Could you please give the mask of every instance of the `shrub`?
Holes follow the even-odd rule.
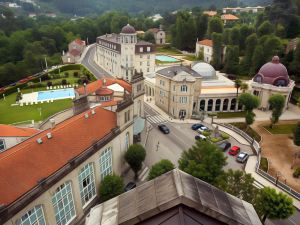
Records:
[[[50,81],[48,81],[47,84],[48,87],[52,86],[52,82]]]
[[[202,134],[207,137],[210,136],[211,132],[210,134],[210,131],[203,131]]]
[[[65,78],[68,78],[69,76],[69,72],[65,72],[64,75]]]
[[[260,163],[259,168],[264,171],[267,172],[268,172],[268,162],[267,158],[263,157],[262,156]]]
[[[293,175],[295,178],[299,178],[300,176],[300,167],[298,168],[294,171]]]
[[[50,80],[50,76],[47,74],[43,74],[45,75],[41,76],[41,80],[43,81],[48,80]]]
[[[228,139],[229,139],[230,136],[229,135],[225,133],[221,133],[221,136],[223,140]]]
[[[99,191],[100,197],[102,201],[106,201],[110,199],[123,193],[124,189],[124,185],[123,180],[120,176],[114,175],[108,175],[106,176],[105,176],[102,182],[101,182]]]
[[[56,79],[60,79],[62,77],[58,74],[55,74],[51,76],[53,77],[51,78]]]
[[[79,79],[75,82],[80,85],[84,83],[81,81],[83,80]]]
[[[62,79],[61,84],[63,85],[67,85],[67,80],[66,79]]]
[[[157,163],[154,164],[151,168],[148,176],[148,180],[151,180],[165,173],[174,169],[175,167],[173,163],[169,160],[165,159],[163,159]]]
[[[211,140],[211,142],[215,143],[221,141],[223,139],[219,138],[212,137],[210,140]]]
[[[137,178],[138,172],[142,167],[142,164],[145,159],[146,155],[146,152],[143,146],[139,144],[132,144],[128,149],[125,154],[125,158],[126,162],[130,165],[131,169],[134,171],[135,175],[136,179]]]
[[[79,77],[79,74],[76,70],[73,74],[74,77]]]
[[[86,76],[89,81],[91,80],[91,77],[89,73],[87,73]]]
[[[16,102],[20,101],[22,99],[22,95],[19,91],[16,96]]]

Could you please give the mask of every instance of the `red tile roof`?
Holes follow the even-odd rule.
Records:
[[[239,18],[234,15],[230,14],[223,14],[225,15],[221,15],[221,19],[224,20],[238,20]]]
[[[76,49],[73,49],[69,51],[69,55],[70,54],[76,57],[76,56],[80,56],[81,52],[80,51]]]
[[[205,11],[202,13],[211,17],[217,15],[217,12],[215,11]]]
[[[85,46],[86,44],[84,43],[86,42],[80,39],[77,39],[73,41],[75,42],[75,43],[79,45]]]
[[[95,91],[96,96],[97,95],[102,96],[112,95],[114,92],[114,91],[106,87],[102,87],[98,89]]]
[[[130,84],[123,80],[119,79],[114,79],[106,78],[106,84],[104,85],[108,86],[114,84],[118,84],[123,87],[126,91],[131,92],[132,89],[131,84]],[[90,83],[86,86],[86,90],[87,94],[91,94],[96,92],[95,91],[103,86],[103,80],[97,80],[97,81]],[[84,93],[84,87],[81,87],[75,90],[81,95],[85,94]]]
[[[99,140],[111,132],[113,128],[117,127],[116,113],[98,107],[94,109],[96,113],[92,116],[90,110],[75,116],[57,125],[53,130],[49,129],[44,131],[12,148],[0,154],[0,204],[9,204],[17,199],[36,186],[38,181],[53,174],[69,162],[68,161],[77,156],[93,144],[94,140]],[[52,138],[47,140],[46,133],[52,132]],[[43,142],[41,145],[36,142],[37,138],[42,138]],[[88,112],[89,117],[85,118],[84,114]]]
[[[149,32],[156,33],[160,31],[158,28],[152,28],[148,30],[151,31]]]
[[[41,131],[31,128],[24,128],[8,125],[0,124],[0,137],[29,137],[34,135]]]
[[[213,41],[208,39],[203,39],[205,40],[198,41],[198,44],[206,46],[213,47]]]

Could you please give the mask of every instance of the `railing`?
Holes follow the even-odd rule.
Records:
[[[267,173],[259,168],[260,167],[261,155],[261,150],[260,145],[255,139],[251,137],[243,131],[236,127],[230,124],[226,124],[214,123],[220,126],[222,126],[231,130],[242,136],[244,138],[249,142],[255,151],[257,156],[257,160],[256,165],[255,172],[279,188],[284,191],[298,200],[300,200],[300,193],[293,189],[289,186],[283,182],[278,179],[278,177],[276,178]]]

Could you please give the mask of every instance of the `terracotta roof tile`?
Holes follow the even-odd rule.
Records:
[[[74,56],[78,56],[82,53],[80,51],[76,49],[73,49],[69,51],[69,55],[70,54]]]
[[[75,43],[79,45],[85,46],[86,44],[84,43],[86,42],[80,39],[77,39],[73,41],[75,42]]]
[[[198,44],[207,46],[212,47],[213,47],[213,41],[208,39],[203,39],[205,40],[198,41]]]
[[[89,117],[85,119],[84,113],[75,116],[59,124],[53,129],[46,130],[10,149],[0,154],[0,204],[7,204],[11,203],[36,186],[40,179],[48,177],[53,174],[65,165],[71,159],[80,154],[89,147],[90,147],[95,140],[99,140],[112,131],[110,130],[118,126],[115,112],[113,112],[98,107],[93,109],[97,112],[93,115],[88,110]],[[52,132],[52,138],[47,140],[46,133]],[[43,142],[41,145],[36,142],[37,138],[42,138]]]
[[[221,19],[224,20],[238,20],[239,18],[234,15],[230,14],[223,14],[225,15],[221,15]]]
[[[34,135],[41,131],[31,128],[24,128],[8,125],[0,124],[0,137],[29,137]]]

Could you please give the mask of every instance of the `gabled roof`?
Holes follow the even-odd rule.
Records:
[[[118,84],[123,87],[126,91],[131,92],[132,89],[131,84],[130,84],[123,80],[119,79],[115,79],[105,78],[106,82],[104,86],[108,86],[114,84]],[[96,90],[102,87],[103,87],[103,80],[98,80],[91,83],[87,84],[86,89],[86,94],[90,94],[95,93]],[[84,87],[81,87],[75,90],[81,95],[85,94],[85,92]]]
[[[72,42],[77,44],[83,46],[87,45],[86,44],[85,41],[84,41],[80,39],[76,39]]]
[[[239,18],[234,15],[230,14],[223,14],[222,16],[221,14],[221,19],[224,20],[239,20]]]
[[[213,47],[213,41],[208,39],[203,39],[205,40],[198,41],[198,44],[206,46]]]
[[[76,57],[76,56],[80,56],[81,52],[80,50],[75,49],[71,49],[68,53],[73,56]]]
[[[36,135],[0,154],[0,204],[9,204],[11,203],[38,185],[39,180],[46,178],[55,173],[72,159],[79,155],[91,146],[94,142],[103,138],[110,133],[112,129],[117,127],[117,122],[116,113],[98,107],[93,109],[96,113],[92,114],[90,110],[72,117],[57,125],[52,129],[46,130]],[[52,136],[49,140],[47,137],[48,132],[51,132]],[[39,144],[36,140],[41,138],[43,143]],[[84,117],[87,112],[88,118]]]
[[[19,127],[8,125],[0,124],[0,137],[29,137],[38,133],[39,132],[40,132],[39,130],[31,128],[27,128]]]
[[[200,223],[175,223],[180,218],[171,218],[175,220],[170,221],[170,215],[165,217],[164,223],[152,223],[148,221],[161,216],[161,214],[179,206],[185,206],[189,209],[194,210],[195,214],[204,217],[209,218],[212,224],[250,225],[261,225],[259,218],[252,205],[227,193],[220,190],[213,186],[178,169],[175,169],[171,171],[143,184],[132,190],[118,196],[91,209],[89,215],[86,219],[86,225],[106,225],[129,224],[197,224]],[[205,219],[201,224],[207,224]]]
[[[161,30],[157,28],[152,28],[147,31],[149,31],[153,33],[157,33]]]

